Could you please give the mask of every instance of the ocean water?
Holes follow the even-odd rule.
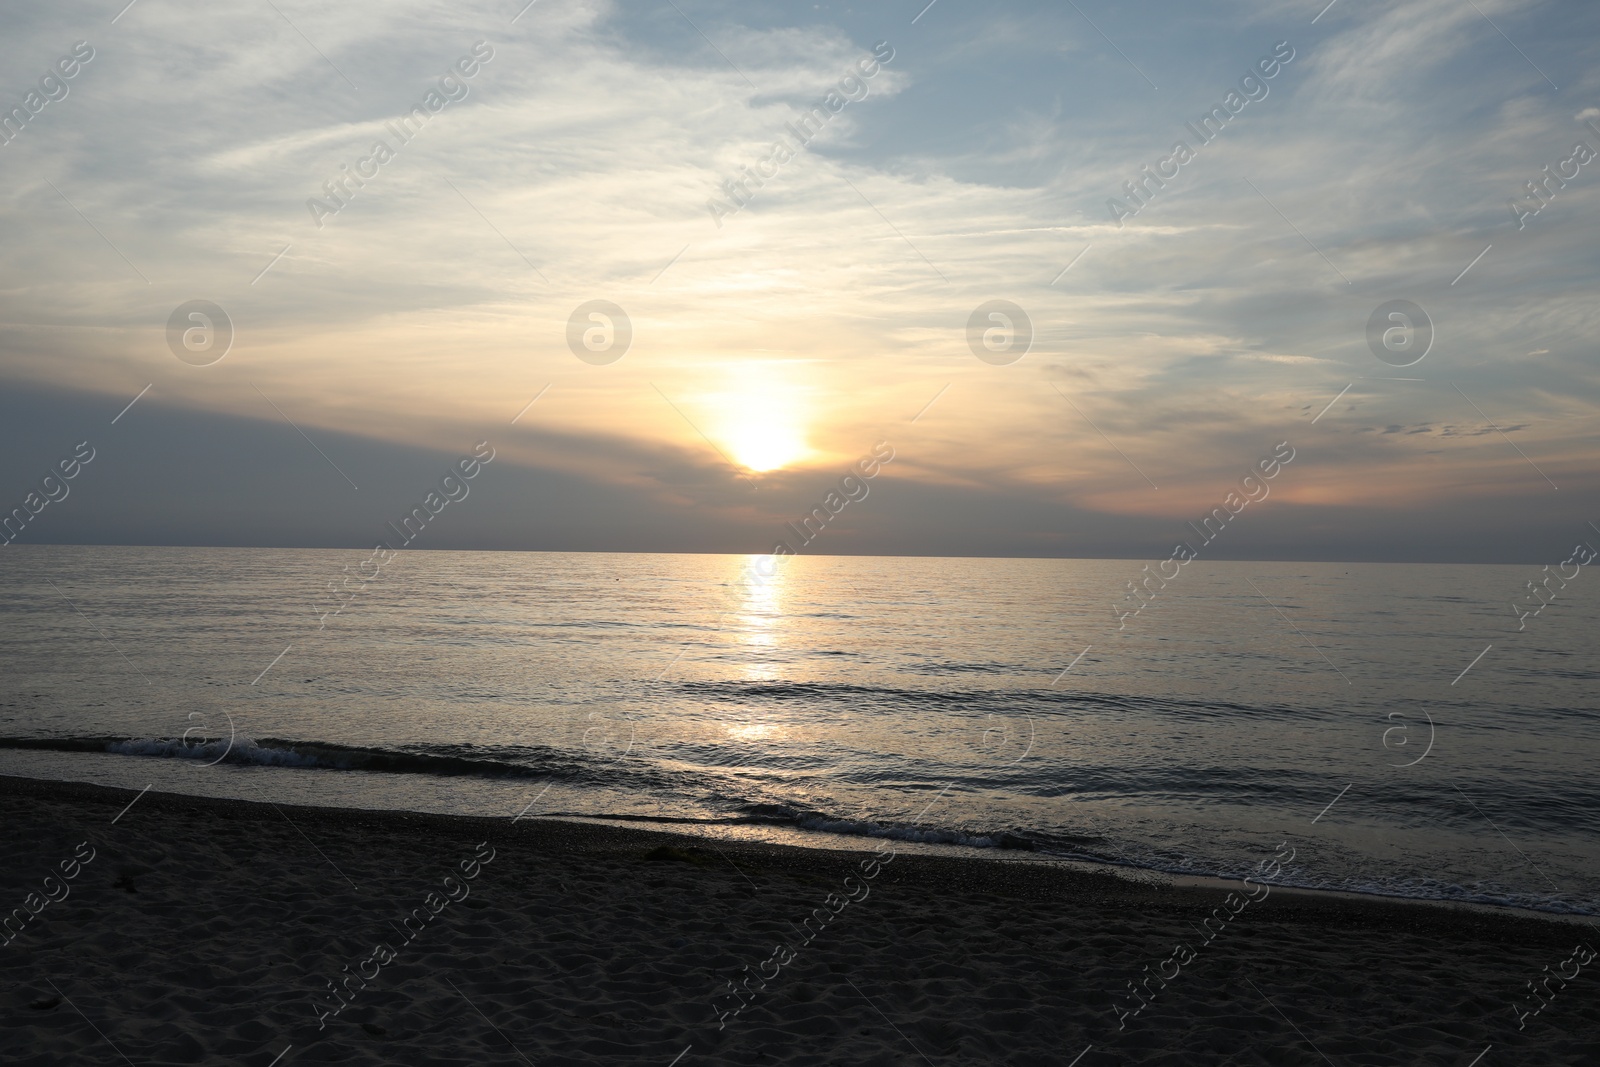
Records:
[[[11,546],[0,553],[0,773],[282,802],[502,816],[621,818],[696,832],[835,845],[841,837],[881,836],[995,858],[1054,857],[1190,875],[1243,876],[1284,840],[1297,851],[1279,880],[1290,885],[1600,914],[1600,788],[1596,785],[1600,599],[1583,573],[1520,632],[1510,604],[1539,573],[1532,567],[1193,562],[1120,628],[1115,608],[1140,562],[796,556],[761,586],[740,581],[752,557],[711,555],[403,552],[334,616],[327,583],[357,574],[366,551]]]

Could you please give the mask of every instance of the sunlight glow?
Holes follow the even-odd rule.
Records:
[[[735,461],[751,471],[766,472],[787,466],[809,454],[804,433],[804,417],[796,388],[786,380],[779,363],[745,363],[735,368],[736,383],[719,398],[725,414],[721,422],[720,434]]]
[[[728,736],[733,740],[748,741],[769,740],[783,735],[784,731],[774,725],[766,723],[757,723],[735,724],[730,723],[727,727]]]

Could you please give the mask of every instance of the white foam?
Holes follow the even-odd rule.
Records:
[[[289,750],[259,746],[250,738],[197,740],[187,742],[182,739],[143,738],[113,742],[107,745],[107,752],[129,755],[191,759],[207,762],[216,762],[226,757],[229,761],[261,765],[305,768],[319,766],[318,758]]]

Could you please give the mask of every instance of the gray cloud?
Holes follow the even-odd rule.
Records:
[[[1069,8],[1029,3],[996,12],[938,5],[913,27],[906,12],[749,11],[716,3],[682,5],[716,49],[668,5],[537,4],[516,21],[496,4],[403,3],[373,10],[292,5],[219,4],[192,10],[140,3],[120,19],[86,7],[18,12],[0,49],[8,100],[77,39],[93,41],[97,57],[19,139],[1,149],[0,376],[17,417],[0,471],[24,486],[54,430],[155,386],[135,412],[161,414],[167,432],[119,423],[162,479],[105,457],[103,503],[84,484],[39,538],[344,545],[378,515],[315,456],[287,465],[265,393],[376,480],[373,499],[403,501],[409,480],[554,381],[538,417],[506,433],[504,476],[555,509],[489,504],[460,530],[461,546],[758,550],[774,521],[830,475],[825,466],[762,476],[758,500],[649,387],[659,382],[701,421],[725,368],[756,358],[788,361],[806,375],[820,451],[849,456],[877,435],[905,434],[904,459],[880,496],[882,517],[837,531],[837,551],[1154,555],[1170,527],[1275,440],[1314,441],[1316,460],[1228,548],[1282,558],[1416,558],[1421,544],[1453,558],[1527,558],[1540,532],[1580,518],[1576,504],[1523,497],[1550,489],[1495,429],[1509,435],[1568,493],[1593,484],[1597,396],[1594,218],[1600,163],[1587,167],[1520,231],[1505,202],[1588,133],[1577,117],[1600,104],[1598,13],[1576,2],[1479,3],[1562,89],[1556,91],[1468,5],[1438,0],[1396,5],[1344,0],[1314,26],[1299,2],[1091,11],[1158,93]],[[878,39],[898,52],[870,90],[720,232],[703,209],[707,195]],[[1103,204],[1281,38],[1296,47],[1296,60],[1137,218],[1115,228]],[[305,205],[477,40],[493,45],[496,58],[320,230]],[[636,347],[609,375],[589,374],[565,351],[565,316],[596,295],[620,301],[635,319]],[[174,306],[199,296],[222,304],[239,330],[233,353],[201,372],[173,360],[161,331]],[[1395,371],[1368,352],[1364,324],[1376,305],[1399,296],[1421,303],[1437,327],[1434,349],[1413,371]],[[963,338],[970,308],[996,296],[1018,301],[1035,321],[1035,350],[1009,369],[977,365]],[[914,428],[898,429],[946,381],[952,392]],[[1165,488],[1151,492],[1117,448]],[[317,505],[291,504],[290,483]]]

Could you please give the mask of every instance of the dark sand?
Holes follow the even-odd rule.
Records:
[[[1205,944],[1195,925],[1225,897],[1222,889],[1150,884],[1038,865],[899,855],[871,881],[867,898],[848,905],[718,1032],[717,1009],[734,1006],[727,983],[802,940],[795,928],[868,854],[731,844],[587,824],[334,811],[146,794],[113,826],[133,792],[0,777],[5,844],[0,909],[18,908],[86,840],[98,854],[0,953],[0,1064],[229,1064],[264,1067],[302,1063],[489,1064],[733,1064],[1072,1064],[1108,1064],[1435,1065],[1504,1064],[1600,1064],[1600,959],[1570,981],[1520,1033],[1511,1005],[1528,1001],[1526,983],[1558,968],[1581,939],[1600,945],[1594,926],[1456,908],[1272,891]],[[1198,955],[1120,1032],[1111,997],[1168,957],[1181,940]],[[486,840],[496,855],[408,944],[397,924]],[[346,965],[378,973],[321,1031],[313,1003]],[[386,966],[368,961],[380,941],[397,953]]]

